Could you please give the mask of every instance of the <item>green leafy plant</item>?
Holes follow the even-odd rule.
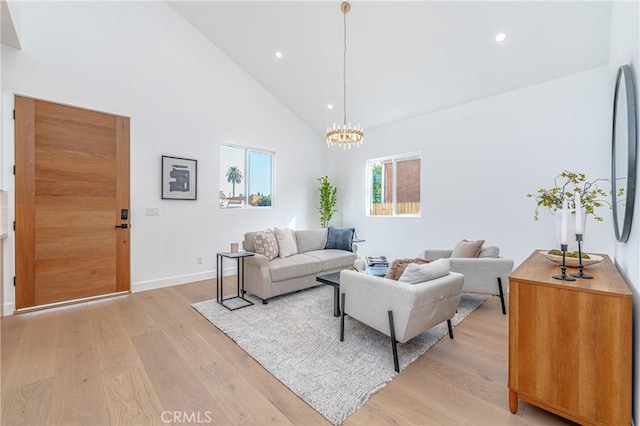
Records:
[[[256,203],[257,206],[271,206],[271,195],[261,195],[257,202]]]
[[[319,190],[320,196],[317,208],[320,214],[321,227],[327,227],[329,222],[336,211],[335,207],[337,202],[337,188],[330,183],[327,176],[316,179],[320,182]]]
[[[541,207],[548,208],[552,213],[562,209],[563,201],[566,199],[571,212],[575,212],[574,198],[577,191],[580,195],[580,199],[586,216],[592,215],[596,221],[603,221],[603,217],[597,214],[597,209],[605,205],[611,205],[602,197],[607,197],[611,194],[603,189],[597,184],[600,182],[608,182],[608,179],[596,179],[592,181],[587,181],[585,173],[570,172],[565,170],[559,175],[555,177],[553,187],[549,189],[541,188],[535,194],[531,193],[526,194],[527,197],[536,199],[537,205],[534,214],[534,220],[539,220],[539,211]]]
[[[372,169],[372,203],[382,203],[382,164],[376,164]]]

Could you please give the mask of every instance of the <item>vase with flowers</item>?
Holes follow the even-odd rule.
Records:
[[[526,194],[527,197],[536,199],[537,205],[534,214],[534,220],[539,220],[540,207],[547,208],[553,215],[558,211],[562,210],[564,201],[568,201],[568,207],[571,213],[576,213],[576,201],[579,200],[586,218],[590,215],[597,221],[603,221],[603,217],[599,215],[598,209],[611,203],[606,201],[610,194],[598,185],[604,182],[608,182],[608,179],[597,179],[589,181],[584,173],[572,172],[566,170],[554,178],[554,186],[549,189],[543,188],[538,189],[535,193],[530,193]]]
[[[611,194],[601,187],[607,179],[587,180],[585,173],[573,172],[566,170],[554,178],[554,186],[550,188],[540,188],[534,193],[525,194],[530,198],[534,198],[537,204],[534,214],[534,220],[540,220],[540,208],[546,208],[556,216],[558,230],[563,244],[567,244],[567,240],[574,242],[574,234],[584,234],[586,218],[592,216],[594,220],[602,222],[604,218],[598,213],[600,208],[610,204],[607,200]],[[570,215],[574,218],[573,220],[561,219],[566,215]]]

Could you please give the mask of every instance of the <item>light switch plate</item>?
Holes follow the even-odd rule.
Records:
[[[146,207],[146,216],[160,216],[160,208],[158,207]]]

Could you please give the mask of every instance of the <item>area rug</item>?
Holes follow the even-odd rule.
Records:
[[[333,287],[323,285],[273,299],[265,306],[259,299],[248,296],[256,305],[230,312],[212,299],[191,305],[208,320],[227,335],[272,374],[333,424],[340,424],[397,375],[393,367],[393,360],[390,341],[388,337],[347,316],[345,320],[345,342],[339,342],[339,318],[333,316]],[[401,371],[447,334],[446,321],[406,343],[397,345]],[[463,293],[458,311],[452,322],[454,327],[485,301],[486,297]]]

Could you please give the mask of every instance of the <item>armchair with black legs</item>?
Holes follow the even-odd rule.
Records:
[[[501,297],[502,314],[507,315],[506,301],[509,285],[509,276],[513,269],[514,263],[512,259],[504,258],[499,256],[499,248],[495,246],[488,246],[482,248],[479,253],[478,257],[472,257],[468,258],[456,256],[453,250],[441,249],[429,249],[425,250],[424,257],[431,260],[442,259],[449,259],[451,271],[457,272],[463,274],[465,278],[463,292],[469,293],[488,294]]]
[[[427,281],[415,283],[393,280],[364,273],[347,270],[341,272],[340,288],[342,312],[340,328],[340,341],[345,339],[345,314],[390,337],[395,369],[399,373],[399,363],[397,351],[397,343],[404,343],[436,325],[448,321],[450,338],[454,338],[450,320],[456,314],[464,281],[463,274],[449,272],[448,260],[446,262],[446,270],[443,275]]]

